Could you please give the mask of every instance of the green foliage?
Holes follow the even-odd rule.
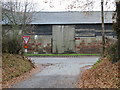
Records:
[[[91,69],[95,69],[97,66],[98,64],[99,66],[99,62],[100,64],[102,60],[100,58],[92,67]]]
[[[47,56],[59,56],[57,57],[62,56],[99,56],[99,54],[27,54],[27,56],[44,56],[42,57]]]
[[[8,52],[14,54],[18,54],[22,47],[20,43],[17,39],[12,39],[14,40],[8,41]]]

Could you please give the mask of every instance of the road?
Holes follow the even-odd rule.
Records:
[[[75,83],[76,83],[81,70],[80,68],[88,65],[93,65],[98,59],[98,57],[92,57],[94,56],[90,57],[91,56],[87,57],[82,57],[68,58],[70,57],[62,58],[43,58],[35,57],[31,57],[32,62],[35,62],[37,64],[54,64],[52,65],[51,65],[45,68],[40,72],[39,72],[28,79],[19,83],[16,84],[11,87],[14,88],[75,88]]]

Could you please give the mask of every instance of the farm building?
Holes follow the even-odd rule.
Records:
[[[30,33],[26,33],[27,36],[28,34],[31,38],[29,44],[30,45],[29,52],[34,53],[32,52],[43,53],[100,53],[101,51],[102,34],[101,19],[101,12],[97,11],[82,12],[80,11],[78,12],[73,11],[69,12],[35,12],[32,18],[32,22],[30,24],[31,26],[35,26],[34,27]],[[115,34],[112,30],[112,18],[113,12],[105,12],[105,35],[112,38],[116,35]],[[38,49],[35,49],[36,48]]]
[[[101,39],[102,34],[101,19],[101,12],[97,11],[93,11],[89,12],[39,12],[35,13],[32,22],[30,23],[36,27],[33,30],[34,34],[27,34],[30,35],[38,35],[38,37],[39,41],[41,37],[41,42],[44,46],[45,48],[48,44],[51,47],[52,53],[65,53],[69,52],[84,53],[100,53],[101,49],[101,43],[102,37]],[[112,18],[113,12],[105,12],[105,35],[108,37],[112,37],[112,39],[115,35],[115,34],[112,30]],[[50,51],[49,49],[48,51]]]

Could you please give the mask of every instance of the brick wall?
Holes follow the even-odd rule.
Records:
[[[102,42],[100,38],[93,38],[87,37],[85,38],[80,38],[76,40],[76,53],[85,54],[99,54],[101,52],[102,48]]]

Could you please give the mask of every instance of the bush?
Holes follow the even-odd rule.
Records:
[[[117,60],[117,56],[118,58],[117,53],[117,41],[116,43],[109,45],[106,49],[106,53],[104,53],[108,56],[110,56],[110,59],[114,62],[118,61]]]
[[[11,38],[13,39],[9,38],[9,35],[8,37],[4,37],[2,41],[2,52],[4,53],[17,54],[22,50],[22,46],[21,41],[19,38]]]

